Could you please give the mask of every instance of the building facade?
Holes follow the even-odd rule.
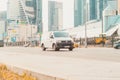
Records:
[[[92,20],[97,19],[97,0],[89,0],[89,20]]]
[[[60,30],[69,28],[74,27],[74,0],[69,0],[71,1],[63,0],[65,1],[61,0],[42,0],[42,13],[43,27],[43,32],[49,31]]]
[[[87,0],[74,0],[74,26],[76,27],[80,25],[83,25],[86,21],[85,22],[86,15],[87,13],[87,19],[88,21],[93,20],[98,20],[102,19],[102,11],[104,10],[106,3],[107,0],[88,0],[88,3]]]
[[[106,32],[110,30],[111,28],[116,27],[114,26],[120,23],[120,16],[118,15],[117,14],[117,4],[118,4],[117,0],[108,0],[107,3],[107,7],[104,9],[103,14],[104,28],[104,32]]]
[[[36,22],[37,28],[37,32],[41,34],[43,31],[42,23],[43,25],[42,18],[42,0],[36,0]]]
[[[48,4],[48,21],[49,19],[48,24],[48,31],[53,31],[62,29],[63,24],[62,23],[62,19],[63,15],[62,17],[63,10],[63,6],[61,2],[51,1],[49,1]]]
[[[74,0],[74,26],[76,27],[85,23],[85,4],[86,6],[85,0]]]
[[[1,29],[0,33],[5,33],[7,30],[7,25],[6,27],[7,23],[6,21],[7,19],[7,12],[6,11],[2,11],[1,13],[0,11],[0,23],[1,27],[0,31]]]
[[[37,13],[38,14],[37,8],[38,10],[38,8],[36,4],[36,0],[8,0],[7,17],[8,23],[7,27],[8,26],[7,32],[8,32],[10,38],[8,39],[14,38],[24,41],[28,40],[31,36],[31,39],[33,34],[34,36],[36,32],[37,33],[39,29],[38,30],[38,26],[37,25],[37,29],[35,25],[36,25],[37,21],[36,14],[38,17]],[[25,31],[22,33],[20,33],[20,31]],[[31,28],[34,26],[35,26],[35,28]],[[34,30],[35,29],[37,30]]]
[[[36,1],[34,0],[18,0],[19,4],[19,8],[20,12],[19,11],[20,15],[20,20],[24,21],[28,24],[35,24],[36,22]]]

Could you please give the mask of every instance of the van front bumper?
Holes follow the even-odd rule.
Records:
[[[75,43],[56,43],[56,46],[59,48],[73,48],[74,44]]]

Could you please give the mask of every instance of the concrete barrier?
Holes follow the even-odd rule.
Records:
[[[63,79],[51,76],[38,73],[33,72],[28,70],[23,69],[13,66],[7,65],[7,66],[3,64],[0,64],[0,80],[10,80],[14,79],[18,80],[16,79],[23,80],[66,80],[64,79]]]

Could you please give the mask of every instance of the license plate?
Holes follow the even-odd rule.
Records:
[[[71,46],[65,46],[65,48],[69,48]]]

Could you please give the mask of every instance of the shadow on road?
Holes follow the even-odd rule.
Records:
[[[70,51],[66,49],[62,49],[58,51],[57,51],[50,49],[45,51],[50,52],[70,52]]]

